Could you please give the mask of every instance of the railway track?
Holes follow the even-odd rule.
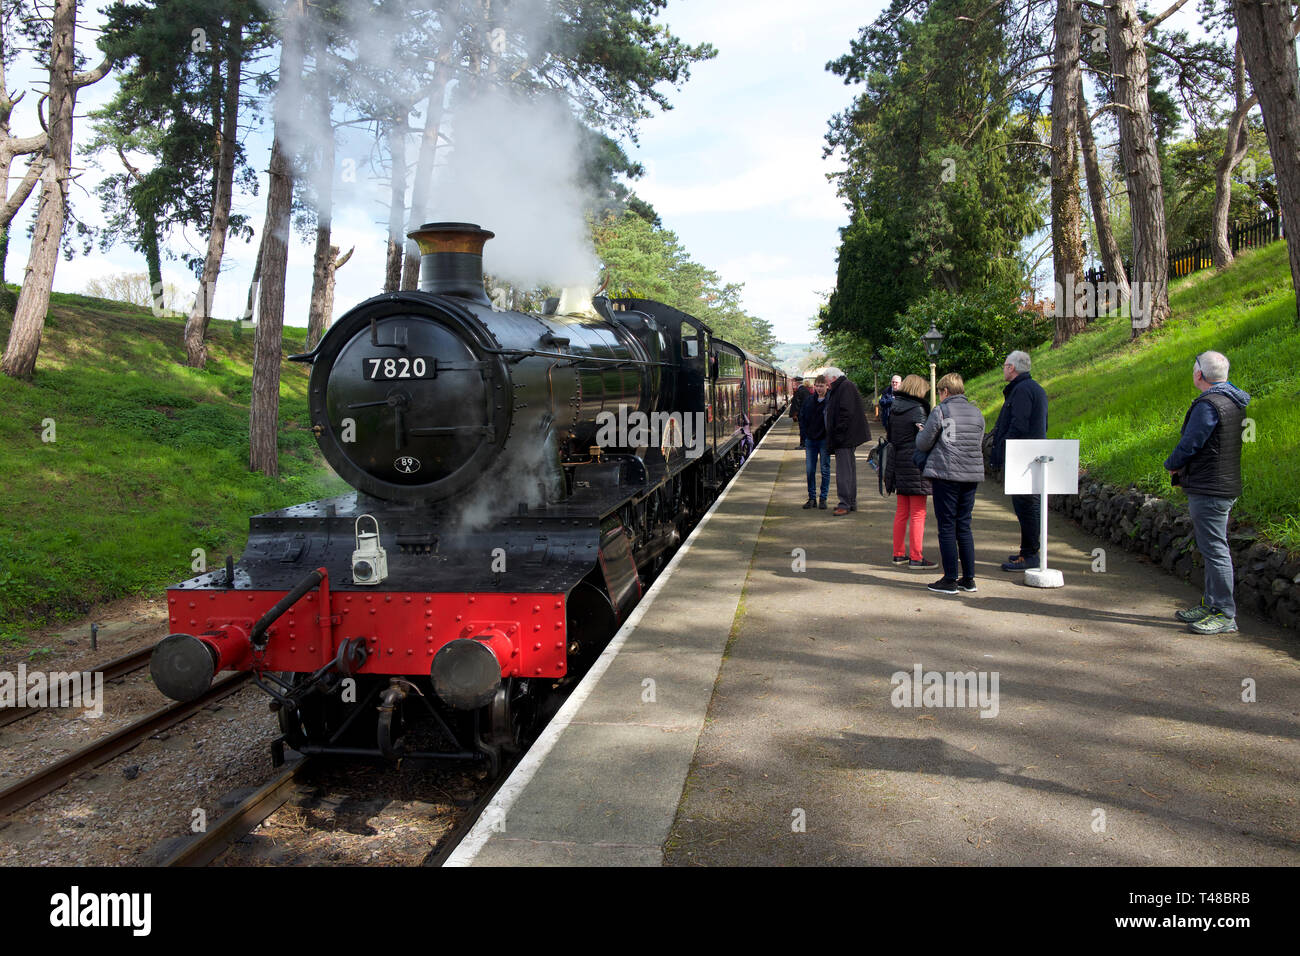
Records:
[[[203,867],[214,861],[232,845],[267,819],[293,796],[307,769],[311,764],[311,757],[305,757],[289,765],[276,777],[247,798],[219,820],[206,832],[198,835],[162,863],[163,867]]]
[[[250,674],[242,671],[216,683],[206,692],[194,701],[172,704],[144,717],[18,781],[0,792],[0,818],[61,787],[77,775],[100,765],[128,751],[150,737],[185,720],[207,706],[236,692],[248,681]]]
[[[100,666],[90,669],[90,673],[101,673],[106,683],[148,666],[154,648],[150,646],[110,661]],[[16,707],[0,711],[0,727],[7,726],[46,709],[39,707]],[[50,695],[51,699],[67,699],[72,693],[71,681],[66,681],[56,689],[51,689]]]

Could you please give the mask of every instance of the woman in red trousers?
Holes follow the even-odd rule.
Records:
[[[914,569],[935,569],[937,564],[923,558],[922,548],[928,497],[931,493],[931,481],[923,476],[913,461],[916,436],[928,417],[930,409],[928,401],[929,383],[925,378],[914,374],[907,376],[895,391],[895,400],[889,418],[887,437],[894,449],[890,461],[897,498],[897,504],[893,530],[893,562]]]

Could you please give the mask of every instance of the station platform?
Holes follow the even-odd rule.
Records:
[[[1186,632],[1171,615],[1200,598],[1189,585],[1119,549],[1108,549],[1101,572],[1094,551],[1105,544],[1052,513],[1048,563],[1065,574],[1064,589],[1036,590],[998,567],[1018,547],[1019,527],[999,486],[983,485],[974,513],[978,592],[947,596],[926,590],[941,574],[891,564],[894,498],[879,496],[864,444],[858,451],[858,511],[837,519],[831,511],[805,510],[804,455],[787,418],[778,422],[505,785],[446,865],[1296,865],[1300,858],[1300,643],[1280,628],[1243,616],[1241,633],[1204,638]],[[939,559],[932,508],[926,526],[925,555]]]

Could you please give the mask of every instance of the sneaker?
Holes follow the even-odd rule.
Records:
[[[1022,559],[1023,555],[1021,553],[1009,554],[1007,561],[1010,562],[1014,562]]]
[[[918,570],[917,569],[928,570],[936,569],[939,565],[935,562],[923,558],[919,560],[913,559],[908,561],[909,569]]]
[[[978,588],[973,577],[965,577],[958,579],[956,587],[961,591],[970,593],[977,592]]]
[[[945,577],[928,585],[928,589],[939,593],[950,594],[954,594],[958,593],[958,589],[957,582],[953,579]]]
[[[1214,614],[1213,609],[1202,603],[1193,607],[1177,611],[1174,616],[1180,621],[1190,624],[1198,622]]]
[[[848,514],[850,510],[845,508],[837,507],[832,514],[835,516],[843,516]]]
[[[1234,618],[1229,618],[1219,610],[1213,610],[1210,614],[1202,619],[1188,625],[1188,630],[1194,633],[1206,635],[1234,632],[1238,632],[1238,626]]]
[[[819,501],[818,508],[821,510],[827,510],[827,503],[826,499],[822,499]]]
[[[909,559],[906,555],[896,555],[892,557],[892,562],[895,564],[903,564],[908,563]]]
[[[1024,571],[1028,569],[1037,567],[1040,563],[1040,559],[1038,555],[1032,555],[1030,556],[1019,556],[1002,564],[1001,569],[1009,572]]]
[[[814,498],[809,498],[806,503],[802,506],[804,510],[812,509],[816,507],[816,502]]]

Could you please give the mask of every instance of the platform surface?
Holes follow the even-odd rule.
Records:
[[[1187,633],[1172,612],[1200,599],[1193,587],[1117,548],[1105,548],[1105,571],[1094,570],[1105,544],[1052,513],[1048,564],[1064,572],[1065,588],[1039,591],[997,566],[1018,546],[1018,525],[1000,489],[986,482],[974,515],[978,593],[946,596],[926,590],[938,571],[911,571],[890,563],[894,498],[880,498],[864,447],[859,449],[859,512],[837,518],[829,511],[806,510],[803,453],[784,419],[765,440],[724,498],[619,637],[604,670],[507,784],[451,862],[455,865],[819,865],[823,864],[1296,865],[1300,860],[1300,644],[1292,633],[1243,615],[1240,634],[1202,637]],[[931,672],[984,683],[985,700],[923,693]],[[925,554],[938,560],[932,509],[927,520]],[[897,706],[918,672],[915,706]]]

